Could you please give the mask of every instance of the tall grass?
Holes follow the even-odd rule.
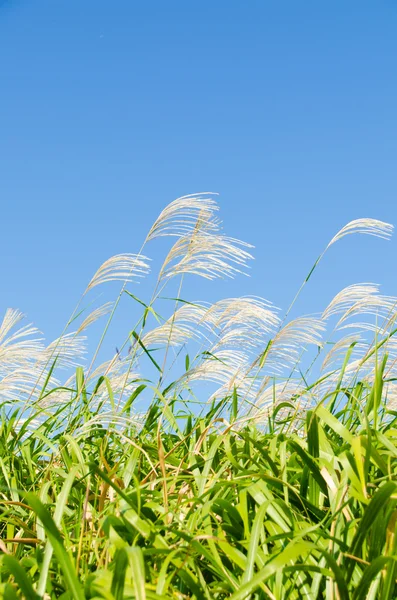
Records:
[[[59,338],[47,346],[32,325],[15,330],[23,315],[9,309],[0,328],[0,498],[1,520],[0,590],[3,598],[105,598],[292,599],[393,599],[397,597],[396,543],[397,499],[396,388],[396,298],[383,296],[376,284],[360,283],[345,288],[318,314],[288,319],[300,291],[284,315],[267,300],[250,296],[220,300],[212,304],[184,298],[185,278],[193,275],[210,279],[243,275],[251,258],[251,246],[224,234],[217,216],[218,206],[209,193],[177,199],[161,212],[138,253],[112,257],[97,270]],[[117,309],[126,300],[141,311],[114,355],[100,364]],[[313,266],[300,289],[306,285],[326,252],[345,235],[356,233],[390,238],[392,226],[373,219],[358,219],[337,232]],[[150,274],[149,248],[161,236],[173,241],[147,298],[137,294],[135,281]],[[114,289],[115,281],[121,285],[113,300],[96,307],[91,298],[98,286]],[[102,319],[106,319],[89,358],[85,358],[86,332]]]

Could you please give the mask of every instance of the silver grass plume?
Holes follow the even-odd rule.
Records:
[[[175,311],[173,315],[162,324],[145,334],[142,339],[143,344],[147,347],[159,344],[167,344],[170,346],[176,346],[181,345],[193,338],[197,340],[204,338],[208,339],[204,332],[206,328],[209,334],[211,330],[206,320],[208,309],[207,305],[196,303],[190,303],[184,305]]]
[[[108,384],[114,397],[119,402],[124,393],[131,394],[139,384],[139,380],[143,381],[135,369],[138,367],[138,358],[135,354],[132,358],[129,356],[122,358],[117,352],[111,359],[99,365],[87,375],[87,385],[95,388],[100,377],[105,377],[107,382],[103,381],[96,393],[92,398],[90,402],[94,408],[100,406],[110,406]]]
[[[116,410],[109,409],[100,412],[92,417],[83,424],[82,424],[80,429],[76,431],[76,437],[85,436],[87,435],[87,430],[98,425],[102,426],[106,426],[109,431],[114,431],[121,434],[123,429],[133,426],[138,431],[143,427],[145,420],[145,414],[122,415]],[[126,443],[131,443],[130,439],[123,436]]]
[[[343,352],[350,352],[349,362],[346,366],[346,377],[363,376],[363,369],[367,374],[370,370],[375,368],[375,364],[369,359],[375,338],[379,342],[395,319],[397,298],[379,295],[379,286],[371,283],[351,285],[340,291],[334,298],[323,313],[324,320],[336,315],[341,316],[333,331],[351,329],[357,330],[355,334],[349,334],[337,342],[324,359],[323,369],[344,359]],[[382,355],[394,345],[390,339],[388,344],[383,346],[378,354]],[[374,317],[375,322],[353,320],[358,316],[364,316]],[[371,333],[370,337],[366,334]]]
[[[116,255],[105,261],[97,271],[89,283],[85,292],[86,293],[97,285],[112,281],[121,281],[126,283],[137,278],[143,277],[149,273],[150,267],[148,263],[149,259],[145,256],[134,254],[119,254],[121,255]]]
[[[219,230],[220,221],[216,218],[215,213],[220,209],[215,201],[208,196],[212,193],[200,193],[191,195],[184,196],[173,201],[162,211],[150,230],[147,237],[147,241],[164,236],[174,236],[179,237],[188,235],[199,227],[202,231],[215,232]]]
[[[84,345],[85,338],[72,333],[62,337],[45,348],[42,339],[31,338],[39,333],[37,329],[29,325],[23,327],[12,333],[13,328],[22,320],[23,314],[16,310],[8,309],[0,327],[0,396],[9,400],[26,402],[28,399],[35,400],[40,394],[41,387],[47,378],[51,364],[47,364],[51,358],[57,357],[56,366],[61,368],[75,366],[80,363],[85,350]],[[53,374],[47,382],[48,388],[54,388],[60,384]]]
[[[355,356],[358,352],[362,357],[369,345],[361,342],[362,337],[358,334],[352,334],[343,337],[332,345],[331,349],[327,353],[322,364],[322,370],[333,366],[334,368],[342,362],[343,362],[349,349],[352,348],[352,356],[354,351]]]
[[[109,314],[113,306],[113,302],[108,302],[93,310],[82,322],[78,328],[76,333],[79,334],[82,332],[99,319],[107,314]]]
[[[0,326],[0,371],[25,365],[34,361],[39,357],[43,349],[42,338],[32,337],[39,335],[39,331],[34,327],[30,325],[23,326],[14,332],[11,332],[24,317],[22,313],[15,309],[7,309],[6,313]]]
[[[336,327],[341,329],[343,324],[350,318],[364,314],[375,317],[377,321],[376,326],[380,334],[385,333],[382,326],[389,322],[391,315],[395,315],[397,304],[397,297],[378,295],[369,295],[368,297],[360,299],[351,306],[341,317]],[[344,326],[343,327],[351,326],[356,326],[355,322]]]
[[[52,378],[47,384],[47,392],[43,398],[41,398],[37,406],[41,408],[45,408],[48,410],[60,408],[63,405],[70,403],[76,397],[76,377],[74,372],[73,374],[60,384],[59,380]],[[46,373],[40,375],[40,382],[43,384],[46,378]],[[40,395],[40,387],[36,386],[37,388],[33,398]]]
[[[94,370],[90,371],[87,375],[87,383],[95,384],[100,377],[105,376],[110,376],[115,372],[119,372],[120,366],[120,359],[118,354],[115,354],[112,358],[98,365]]]
[[[347,235],[356,233],[361,234],[365,234],[385,239],[389,239],[393,232],[394,227],[390,224],[379,220],[368,218],[363,218],[354,220],[345,225],[331,240],[328,245],[327,249],[333,244]]]
[[[56,368],[72,368],[83,365],[86,352],[86,336],[77,335],[75,331],[60,337],[49,344],[42,352],[38,362],[44,365],[56,361]]]
[[[218,339],[214,349],[226,347],[240,346],[247,350],[250,348],[255,348],[264,343],[264,339],[270,335],[274,334],[280,323],[280,319],[277,314],[277,309],[269,302],[261,298],[248,296],[246,297],[225,299],[217,302],[209,309],[205,319],[210,321],[213,328],[218,330]]]
[[[322,335],[325,330],[324,322],[320,318],[312,316],[304,316],[295,319],[286,324],[269,343],[265,350],[257,358],[253,366],[265,367],[275,373],[280,373],[286,368],[294,367],[299,359],[301,353],[306,350],[307,345],[314,345],[320,348],[322,347]]]
[[[291,380],[272,384],[266,387],[256,399],[254,408],[248,414],[255,419],[256,423],[260,422],[260,419],[267,418],[272,410],[277,407],[280,403],[287,402],[298,404],[307,407],[313,400],[309,400],[310,395],[307,391],[306,386],[300,381]],[[288,407],[285,412],[286,414],[292,410]],[[278,418],[282,418],[280,414]]]
[[[245,369],[240,368],[236,370],[228,380],[211,394],[208,399],[208,403],[230,396],[236,390],[238,397],[243,399],[244,404],[251,406],[255,401],[257,393],[257,389],[252,386],[252,382],[250,380],[245,374]],[[241,399],[239,404],[242,404]]]
[[[35,385],[40,374],[33,366],[26,367],[17,367],[7,373],[3,373],[0,377],[0,399],[3,401],[19,401],[27,398],[31,393],[32,389]]]
[[[203,359],[201,363],[191,369],[181,377],[180,382],[188,382],[189,384],[194,381],[206,381],[220,384],[222,385],[229,384],[239,371],[244,372],[243,365],[248,365],[248,355],[242,351],[232,350],[223,350],[212,352],[212,348],[203,354]]]
[[[301,293],[303,289],[311,277],[313,273],[329,248],[335,243],[347,235],[354,234],[364,234],[387,239],[391,237],[394,227],[388,223],[374,219],[366,218],[354,220],[344,226],[331,240],[317,259],[310,271],[301,285],[286,313],[283,322],[285,321],[291,310]]]
[[[238,386],[245,394],[252,385],[246,371],[250,371],[249,353],[264,343],[264,339],[274,332],[280,321],[275,308],[267,301],[260,297],[249,297],[230,298],[219,301],[207,308],[203,306],[194,321],[194,331],[203,338],[214,337],[215,341],[209,352],[201,354],[201,362],[190,369],[182,379],[190,381],[209,380],[222,385],[211,397],[218,396],[222,393],[230,393],[234,386]],[[200,329],[204,323],[208,328],[203,333]],[[235,352],[237,347],[243,352]]]
[[[110,373],[106,376],[113,396],[113,401],[116,405],[117,409],[120,408],[120,402],[123,395],[130,396],[142,381],[141,377],[139,374],[128,369],[128,365],[123,365],[119,371],[115,370]],[[116,409],[112,406],[112,402],[109,396],[109,390],[104,381],[100,387],[97,393],[90,403],[92,410],[94,410],[99,407],[103,410],[114,412]]]
[[[379,285],[371,283],[361,283],[348,286],[338,292],[323,312],[322,317],[325,321],[334,315],[344,314],[348,311],[358,302],[365,301],[369,298],[379,293]]]
[[[250,244],[219,234],[214,234],[201,231],[193,231],[193,233],[182,237],[174,244],[164,262],[159,276],[159,280],[188,273],[198,275],[211,280],[226,277],[232,278],[237,274],[246,274],[244,270],[248,261],[254,257],[244,248],[253,248]]]

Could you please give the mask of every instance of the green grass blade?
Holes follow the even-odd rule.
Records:
[[[69,591],[73,600],[84,600],[84,592],[77,578],[75,569],[68,554],[65,549],[60,533],[47,509],[35,495],[28,493],[25,497],[40,520],[44,528],[63,573],[68,591]]]

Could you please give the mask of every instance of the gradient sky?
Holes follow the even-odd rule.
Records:
[[[184,296],[196,300],[250,294],[261,295],[285,309],[321,250],[343,225],[354,218],[373,217],[397,224],[397,9],[396,1],[226,1],[40,0],[3,0],[0,4],[0,88],[1,313],[8,307],[20,308],[50,338],[58,335],[93,272],[107,257],[120,252],[137,252],[152,222],[167,203],[181,195],[207,190],[218,191],[225,232],[255,244],[256,250],[250,278],[210,284],[191,277]],[[337,291],[350,283],[370,281],[382,283],[384,293],[396,294],[397,238],[390,242],[351,235],[332,248],[296,306],[300,314],[322,310]],[[114,343],[130,324],[118,321],[113,336]],[[156,246],[146,252],[156,259],[163,248]]]

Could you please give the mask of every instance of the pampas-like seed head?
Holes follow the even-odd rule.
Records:
[[[351,234],[357,233],[371,235],[385,239],[389,239],[393,232],[394,227],[390,224],[379,220],[368,218],[364,218],[360,219],[354,220],[347,224],[332,238],[327,247],[328,248],[333,244],[345,236]]]
[[[24,366],[38,359],[44,347],[41,338],[33,338],[31,337],[39,335],[39,331],[34,327],[30,325],[24,326],[12,333],[13,328],[25,317],[22,313],[15,309],[7,309],[6,313],[0,326],[0,372],[6,369],[12,369]]]
[[[358,353],[363,354],[367,347],[367,345],[363,343],[360,343],[361,338],[359,334],[354,334],[345,336],[341,339],[334,343],[331,348],[327,353],[323,361],[322,366],[322,370],[331,366],[345,358],[346,354],[350,348],[354,349],[356,355]]]
[[[280,323],[276,308],[269,302],[261,298],[248,296],[246,297],[225,299],[214,304],[208,311],[206,316],[206,320],[210,321],[213,328],[219,330],[219,337],[216,346],[217,349],[224,348],[230,346],[239,346],[247,349],[250,347],[254,348],[263,343],[265,338],[276,330]]]
[[[377,284],[367,283],[361,283],[359,284],[354,284],[346,287],[339,292],[335,296],[324,311],[321,317],[325,320],[334,315],[345,313],[354,305],[358,302],[365,300],[379,293],[379,287]]]
[[[33,400],[40,394],[40,387],[44,382],[46,377],[39,365],[35,364],[30,364],[14,368],[8,372],[3,372],[3,376],[0,379],[0,399],[8,401],[20,401],[29,398]],[[55,378],[51,378],[47,385],[55,387],[58,383]]]
[[[197,229],[209,232],[215,232],[219,230],[220,222],[214,215],[219,209],[218,205],[213,199],[209,197],[210,193],[200,193],[181,197],[172,202],[162,211],[150,230],[147,237],[147,241],[164,236],[174,236],[179,237],[187,235]]]
[[[251,414],[255,417],[256,413],[256,421],[257,423],[259,418],[269,414],[270,407],[276,408],[275,407],[282,402],[291,402],[292,399],[300,398],[307,390],[305,385],[300,381],[291,380],[286,382],[273,383],[265,388],[258,397],[255,402],[255,410]]]
[[[75,331],[62,336],[51,343],[44,349],[40,356],[40,362],[44,365],[50,364],[51,362],[56,360],[56,368],[72,368],[82,365],[86,351],[86,336],[77,335]]]
[[[246,371],[243,367],[248,365],[248,355],[242,351],[232,350],[220,350],[215,353],[211,351],[204,353],[204,359],[200,364],[190,369],[187,373],[183,375],[180,381],[190,383],[194,381],[208,381],[224,385],[229,383],[236,375],[240,371]]]
[[[322,335],[325,330],[324,322],[320,318],[312,316],[304,316],[293,320],[288,323],[280,330],[269,344],[267,348],[255,361],[254,366],[266,367],[271,369],[275,373],[280,373],[285,368],[289,368],[295,365],[299,359],[301,353],[305,350],[308,345],[322,346]]]
[[[97,271],[87,287],[85,294],[87,292],[96,286],[111,281],[121,281],[125,283],[130,281],[136,278],[143,277],[149,273],[150,269],[148,262],[150,260],[145,256],[133,254],[119,254],[121,255],[116,255],[105,261]]]
[[[371,295],[356,302],[344,313],[337,324],[337,328],[341,328],[342,324],[352,317],[363,314],[370,315],[376,318],[376,327],[382,335],[384,332],[384,325],[389,322],[392,315],[395,315],[397,306],[397,298],[381,295]],[[354,327],[358,325],[354,323],[352,323],[347,326]]]
[[[106,376],[109,385],[115,398],[118,398],[118,403],[124,394],[128,396],[138,387],[140,380],[140,375],[130,370],[128,367],[127,361],[123,361],[119,368],[116,362],[115,367],[117,367],[110,372]],[[110,400],[108,387],[103,383],[94,397],[91,402],[91,409],[94,410],[99,406],[104,409],[111,409],[112,404]]]
[[[97,308],[92,311],[83,321],[77,330],[77,334],[79,334],[99,319],[107,314],[111,311],[113,304],[112,302],[108,302]]]
[[[208,307],[204,305],[195,303],[186,304],[176,310],[172,316],[160,326],[153,329],[144,335],[142,341],[145,347],[160,344],[167,344],[171,346],[177,346],[186,343],[188,340],[193,338],[197,340],[206,336],[205,331],[210,332],[210,328],[206,320],[206,315],[208,311]]]
[[[211,234],[201,231],[196,231],[191,235],[183,236],[174,244],[163,265],[160,275],[160,279],[188,273],[198,275],[211,280],[217,278],[227,277],[232,278],[238,273],[245,274],[243,270],[246,266],[247,261],[254,257],[242,248],[251,248],[252,246],[241,241],[218,234]]]

